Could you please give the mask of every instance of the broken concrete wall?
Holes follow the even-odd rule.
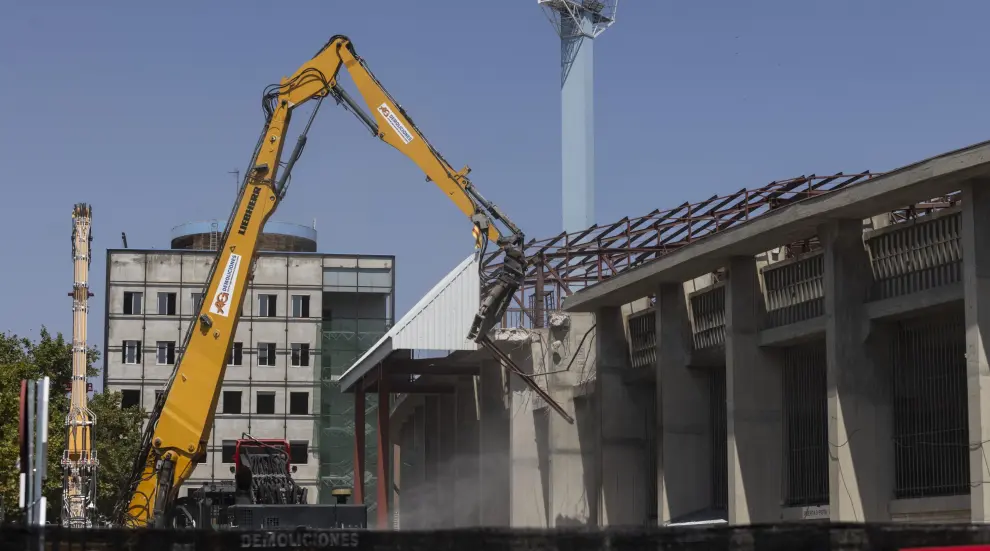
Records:
[[[551,314],[549,328],[532,330],[515,329],[499,332],[495,339],[503,344],[517,365],[553,397],[576,422],[572,425],[550,408],[518,377],[509,377],[509,398],[511,462],[511,493],[510,522],[513,527],[550,527],[594,524],[599,504],[596,475],[598,428],[591,401],[585,391],[595,378],[595,336],[593,315],[574,316]]]
[[[403,520],[403,526],[431,527],[500,526],[544,528],[612,524],[644,524],[650,499],[645,482],[650,468],[645,428],[656,415],[647,391],[652,386],[626,381],[621,370],[627,366],[627,314],[649,306],[645,303],[625,308],[610,322],[611,342],[608,353],[613,369],[607,388],[600,388],[597,362],[601,349],[594,315],[552,313],[547,329],[504,329],[493,335],[500,348],[574,419],[573,425],[547,405],[519,376],[506,372],[498,362],[484,359],[480,376],[460,379],[455,396],[424,398],[423,460],[433,464],[421,467],[429,489],[411,488],[414,477],[406,478],[403,489],[403,517],[428,514],[429,518]],[[597,395],[608,396],[604,408],[598,406]]]

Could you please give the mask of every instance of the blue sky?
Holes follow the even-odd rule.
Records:
[[[36,337],[40,325],[71,335],[70,213],[74,202],[89,202],[95,210],[90,343],[102,346],[105,249],[120,247],[120,232],[127,232],[130,247],[167,248],[170,228],[187,221],[227,217],[235,194],[234,169],[244,170],[263,123],[260,100],[263,87],[294,71],[334,34],[347,34],[375,73],[456,169],[469,163],[474,182],[532,237],[550,236],[560,230],[560,139],[559,42],[534,0],[318,1],[279,4],[252,2],[73,2],[55,0],[7,4],[0,22],[0,95],[4,107],[0,147],[4,190],[0,232],[3,242],[1,330]],[[596,220],[601,223],[802,174],[886,170],[986,139],[990,133],[984,36],[990,4],[984,1],[836,0],[828,2],[620,0],[617,23],[596,42]],[[273,219],[317,225],[321,252],[393,254],[397,255],[397,310],[402,313],[472,249],[469,223],[406,157],[369,136],[352,115],[328,103],[321,111],[287,197]]]

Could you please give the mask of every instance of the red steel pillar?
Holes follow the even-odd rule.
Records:
[[[366,447],[365,440],[366,434],[364,381],[360,379],[357,383],[354,401],[354,462],[353,467],[354,503],[360,504],[364,503],[364,482]]]

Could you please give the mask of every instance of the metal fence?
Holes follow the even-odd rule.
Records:
[[[724,367],[713,367],[706,370],[709,380],[709,401],[710,405],[709,430],[711,437],[711,448],[712,452],[710,477],[712,482],[712,491],[711,500],[712,508],[718,510],[728,510],[728,464],[727,431],[726,371]]]
[[[965,331],[961,312],[906,321],[898,324],[893,342],[893,410],[895,494],[898,499],[967,494],[970,489]]]
[[[828,504],[829,499],[827,375],[826,348],[824,339],[785,348],[783,355],[782,385],[784,454],[783,501],[786,506],[808,506]]]
[[[221,551],[256,548],[275,548],[305,550],[340,548],[371,550],[440,551],[469,549],[473,551],[520,551],[538,549],[546,551],[639,551],[645,549],[662,549],[672,551],[787,551],[801,550],[888,551],[912,548],[929,548],[933,551],[947,551],[958,546],[971,546],[965,551],[990,550],[990,526],[961,524],[953,525],[875,525],[790,523],[773,525],[704,528],[692,527],[609,529],[603,530],[574,529],[560,530],[472,529],[414,532],[324,531],[235,532],[92,530],[69,531],[61,528],[49,528],[42,532],[20,528],[0,528],[5,550],[130,551]]]

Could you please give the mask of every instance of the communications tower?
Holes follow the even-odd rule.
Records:
[[[570,233],[583,230],[594,224],[594,131],[593,82],[594,70],[593,49],[594,39],[614,23],[618,0],[537,0],[556,30],[561,42],[562,170],[562,214],[563,230]]]
[[[62,526],[79,528],[92,526],[91,514],[95,509],[96,487],[96,477],[98,465],[97,452],[92,449],[92,430],[96,422],[95,415],[89,410],[87,402],[87,326],[88,298],[94,296],[89,291],[89,269],[91,261],[91,232],[92,210],[88,204],[79,203],[74,206],[72,217],[72,253],[74,277],[73,291],[69,293],[73,300],[72,372],[70,406],[65,421],[67,440],[61,463],[63,470],[63,503],[61,519]]]

